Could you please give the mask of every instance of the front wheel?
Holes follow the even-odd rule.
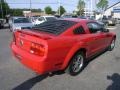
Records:
[[[78,75],[84,68],[85,66],[85,56],[83,52],[79,52],[75,54],[71,60],[70,64],[69,65],[66,70],[66,72],[72,76]]]
[[[114,38],[108,48],[109,51],[112,51],[114,49],[115,45],[115,40]]]

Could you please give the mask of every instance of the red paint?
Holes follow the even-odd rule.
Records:
[[[79,20],[76,19],[71,21],[76,21],[80,23],[78,23],[61,34],[60,35],[56,35],[40,32],[41,33],[37,32],[29,31],[30,30],[19,31],[15,32],[15,36],[14,34],[15,39],[12,41],[11,48],[14,54],[18,59],[19,57],[20,62],[23,63],[23,64],[36,72],[40,73],[38,74],[43,74],[49,72],[60,70],[64,70],[68,64],[73,55],[79,50],[81,49],[85,49],[86,51],[86,58],[88,58],[98,52],[107,47],[111,42],[115,35],[115,34],[109,32],[105,33],[105,32],[91,34],[86,24],[90,20]],[[82,25],[85,30],[85,34],[81,34],[75,35],[73,32],[73,30],[77,27],[81,26]],[[29,51],[31,50],[31,47],[33,51]],[[32,47],[32,43],[34,43],[33,45]],[[16,44],[15,42],[16,40]],[[35,49],[35,53],[34,51]]]

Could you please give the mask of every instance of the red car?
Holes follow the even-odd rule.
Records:
[[[32,28],[31,30],[16,31],[13,35],[13,40],[11,44],[11,48],[13,52],[14,56],[18,58],[20,62],[29,68],[36,72],[40,74],[43,74],[56,71],[63,70],[70,74],[71,75],[76,75],[82,71],[85,66],[86,61],[87,61],[93,56],[99,53],[107,48],[112,51],[115,45],[116,35],[113,33],[109,32],[109,30],[104,28],[101,24],[97,22],[92,20],[74,19],[64,19],[62,20],[58,20],[45,22]]]

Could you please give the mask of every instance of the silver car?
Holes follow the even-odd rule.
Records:
[[[11,19],[10,17],[9,23],[10,31],[14,32],[16,30],[20,30],[23,29],[21,30],[25,29],[29,29],[33,27],[33,24],[32,23],[28,18],[24,17],[12,17]]]

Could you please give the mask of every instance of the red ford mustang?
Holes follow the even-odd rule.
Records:
[[[113,50],[115,43],[116,35],[113,33],[109,32],[109,30],[104,28],[104,26],[97,22],[92,20],[72,19],[63,19],[65,20],[48,21],[34,27],[30,30],[19,31],[19,30],[15,32],[13,36],[13,40],[11,44],[11,48],[14,55],[14,56],[18,58],[20,62],[29,68],[38,73],[41,74],[52,72],[60,70],[64,70],[71,75],[76,75],[82,71],[85,66],[86,61],[91,57],[108,48],[108,50]]]

